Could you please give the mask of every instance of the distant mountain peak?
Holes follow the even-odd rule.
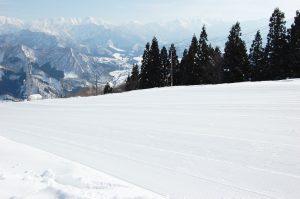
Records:
[[[6,25],[10,25],[17,26],[19,27],[24,25],[24,22],[21,20],[17,18],[8,17],[4,16],[0,16],[0,24],[1,26]]]

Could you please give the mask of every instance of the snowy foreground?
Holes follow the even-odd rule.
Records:
[[[283,81],[166,88],[141,91],[95,97],[49,100],[19,103],[0,103],[0,157],[0,199],[34,198],[43,199],[53,198],[62,199],[140,198],[202,199],[300,199],[300,79]],[[120,181],[110,176],[126,181]]]
[[[118,180],[106,174],[101,173],[95,170],[42,151],[20,144],[8,140],[0,136],[0,198],[3,199],[77,199],[99,199],[103,198],[107,199],[112,198],[116,199],[125,198],[132,199],[141,198],[158,199],[163,197],[156,194],[141,189],[128,183]]]

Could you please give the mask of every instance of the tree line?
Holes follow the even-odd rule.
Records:
[[[151,44],[147,43],[145,47],[142,59],[142,63],[140,68],[136,63],[126,81],[126,90],[144,89],[158,87],[162,87],[174,85],[191,85],[208,84],[229,83],[247,81],[278,80],[289,78],[300,78],[300,12],[297,10],[293,25],[288,29],[286,27],[285,14],[277,7],[270,17],[269,26],[269,31],[266,44],[264,47],[260,31],[256,33],[248,54],[245,42],[241,39],[242,33],[239,22],[233,25],[231,29],[223,52],[217,47],[213,47],[208,41],[208,37],[205,26],[203,26],[199,39],[194,34],[189,49],[184,50],[181,60],[179,60],[174,43],[168,50],[165,46],[160,49],[156,37],[154,37]]]

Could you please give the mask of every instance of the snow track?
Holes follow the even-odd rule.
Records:
[[[198,86],[155,89],[96,97],[64,99],[19,103],[6,103],[0,104],[0,135],[60,156],[114,176],[147,189],[174,199],[225,198],[299,199],[300,192],[300,80],[250,83],[229,84],[210,86]]]

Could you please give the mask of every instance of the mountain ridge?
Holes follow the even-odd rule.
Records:
[[[39,66],[33,68],[35,73],[43,73],[44,76],[53,76],[53,74],[46,74],[53,70],[40,71],[40,68],[46,64],[51,67],[63,72],[67,78],[63,78],[58,82],[67,81],[68,87],[68,92],[82,87],[91,86],[96,82],[95,78],[96,74],[102,78],[98,81],[104,84],[109,81],[119,84],[128,74],[133,63],[138,63],[143,52],[145,44],[155,36],[159,39],[160,47],[164,46],[168,47],[174,41],[179,57],[181,57],[183,50],[188,47],[191,37],[194,33],[199,32],[205,23],[213,46],[220,46],[224,45],[231,24],[220,21],[211,21],[200,19],[180,20],[146,23],[134,22],[134,21],[118,25],[107,22],[103,20],[90,17],[88,18],[59,18],[25,21],[15,18],[1,16],[0,21],[0,64],[13,71],[17,71],[15,75],[23,78],[30,63]],[[248,22],[249,26],[245,26],[246,37],[247,41],[252,41],[252,36],[247,29],[252,31],[254,35],[256,29],[263,26],[268,27],[266,20],[260,20],[256,22]],[[64,90],[62,85],[55,84],[58,93]],[[52,87],[54,85],[48,85],[40,79],[40,85]],[[23,98],[25,90],[23,88],[23,92],[14,97]],[[266,35],[266,27],[262,33]],[[21,79],[17,82],[27,82]],[[0,92],[0,96],[7,93]],[[43,96],[47,99],[47,93]],[[25,86],[19,84],[20,88]]]

